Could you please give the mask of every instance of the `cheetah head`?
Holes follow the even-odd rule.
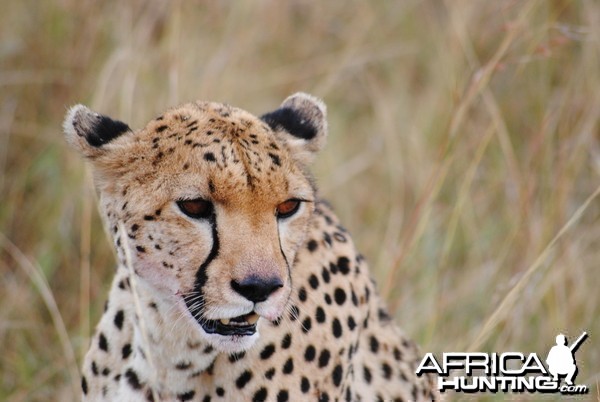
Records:
[[[201,102],[189,103],[169,111],[148,123],[142,130],[133,131],[127,124],[96,113],[81,104],[71,108],[63,125],[67,141],[91,163],[105,221],[113,237],[121,265],[132,270],[139,288],[172,310],[208,342],[219,350],[230,352],[245,350],[259,337],[257,322],[261,320],[277,321],[285,311],[292,286],[290,276],[299,247],[303,244],[314,207],[315,191],[306,169],[315,154],[324,144],[326,135],[326,111],[323,102],[309,95],[298,93],[286,99],[278,109],[259,118],[245,111],[222,104]]]

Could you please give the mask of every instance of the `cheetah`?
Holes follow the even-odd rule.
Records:
[[[324,146],[327,134],[326,107],[321,100],[302,92],[290,96],[275,110],[259,117],[225,104],[198,101],[173,108],[148,123],[142,130],[133,131],[128,125],[78,105],[69,110],[63,124],[67,142],[91,164],[104,222],[113,237],[118,263],[106,306],[83,364],[81,382],[83,401],[366,401],[412,401],[437,399],[433,377],[414,375],[420,356],[416,345],[394,324],[377,292],[366,263],[327,202],[320,198],[308,169],[316,153]]]

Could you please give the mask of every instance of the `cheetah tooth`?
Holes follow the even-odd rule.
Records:
[[[224,325],[229,325],[230,321],[230,319],[226,318],[228,319],[220,319],[220,322]]]
[[[254,313],[250,315],[246,318],[246,320],[250,325],[254,324],[258,321],[259,317],[259,315],[255,313]]]

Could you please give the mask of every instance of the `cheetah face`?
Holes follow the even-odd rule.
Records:
[[[298,248],[303,244],[313,210],[314,190],[305,168],[323,144],[326,135],[325,108],[319,100],[304,94],[296,94],[285,100],[280,108],[259,118],[239,109],[216,103],[191,103],[169,111],[135,133],[124,123],[94,113],[82,105],[71,108],[64,125],[68,141],[91,161],[107,225],[111,228],[121,264],[132,270],[140,289],[167,307],[158,311],[177,312],[176,320],[194,328],[217,349],[228,352],[244,351],[255,342],[259,335],[257,328],[260,319],[275,321],[284,313],[292,287],[290,278]]]

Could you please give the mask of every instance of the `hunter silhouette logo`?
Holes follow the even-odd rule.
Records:
[[[588,386],[574,384],[578,370],[574,355],[577,350],[588,337],[587,332],[583,332],[569,347],[566,336],[562,334],[556,335],[556,345],[551,348],[546,359],[547,368],[536,353],[525,354],[518,352],[492,353],[443,353],[442,358],[438,361],[432,353],[426,353],[416,371],[418,376],[424,373],[435,373],[438,377],[438,389],[442,393],[448,390],[467,393],[484,392],[506,392],[521,393],[525,392],[558,393],[569,395],[589,393]],[[565,377],[565,384],[561,384],[561,377]]]
[[[566,375],[566,379],[565,380],[567,385],[573,385],[573,382],[577,373],[577,368],[574,356],[575,352],[579,347],[588,337],[587,332],[584,332],[569,348],[567,345],[567,340],[564,334],[560,334],[556,336],[556,346],[553,346],[549,352],[546,362],[548,366],[548,370],[552,375],[554,381],[559,381],[559,376]]]

